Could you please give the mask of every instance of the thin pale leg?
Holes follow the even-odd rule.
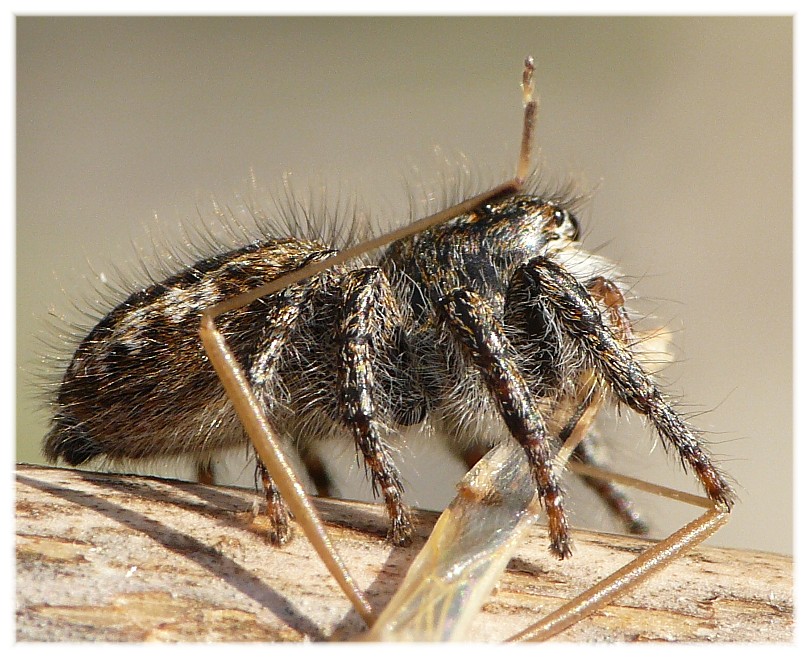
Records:
[[[570,468],[580,474],[586,472],[586,476],[618,481],[623,484],[706,508],[706,512],[645,552],[608,577],[560,607],[537,623],[509,639],[509,641],[543,641],[551,638],[631,591],[653,575],[708,538],[727,522],[729,513],[718,506],[712,500],[659,486],[624,476],[619,476],[592,467],[570,462]]]
[[[522,84],[524,111],[520,152],[517,164],[517,173],[514,178],[476,196],[429,216],[378,237],[345,249],[334,255],[279,277],[261,286],[215,305],[206,311],[214,318],[230,310],[241,308],[260,298],[267,296],[293,284],[394,242],[422,232],[469,212],[496,199],[516,195],[522,190],[531,171],[535,129],[539,101],[535,98],[533,81],[534,65],[532,56],[525,59]]]

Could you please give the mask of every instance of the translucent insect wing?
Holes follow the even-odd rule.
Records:
[[[493,450],[474,467],[458,485],[458,495],[440,517],[428,541],[410,568],[404,581],[366,637],[373,641],[439,641],[468,640],[469,626],[487,599],[514,552],[522,542],[524,534],[537,518],[540,510],[535,491],[535,485],[523,450],[515,445],[503,445]]]

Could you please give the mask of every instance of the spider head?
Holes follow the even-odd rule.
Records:
[[[537,196],[519,195],[507,199],[498,204],[486,207],[487,213],[484,218],[493,233],[500,237],[512,248],[522,248],[532,254],[538,254],[548,250],[559,250],[580,239],[580,224],[574,214],[557,201],[549,200]]]

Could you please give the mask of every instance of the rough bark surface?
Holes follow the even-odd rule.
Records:
[[[16,475],[17,635],[18,641],[316,641],[359,638],[365,627],[305,540],[295,540],[281,550],[265,544],[263,516],[255,514],[257,495],[250,491],[134,476],[113,475],[19,465]],[[557,639],[571,641],[705,641],[790,642],[793,636],[792,559],[768,553],[701,547],[676,562],[618,602],[564,632]],[[537,526],[511,562],[496,591],[480,615],[470,640],[497,641],[507,638],[622,565],[649,544],[647,540],[575,531],[575,556],[561,563],[547,554],[545,529]],[[438,515],[424,512],[417,514],[418,532],[412,548],[391,548],[384,540],[387,523],[380,506],[329,500],[316,501],[342,556],[375,609],[380,610],[392,596]]]

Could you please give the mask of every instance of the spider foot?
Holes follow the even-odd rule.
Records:
[[[412,542],[413,526],[409,510],[404,505],[398,504],[395,509],[388,507],[391,520],[389,529],[387,535],[387,541],[394,546],[403,547],[409,546]]]
[[[268,521],[267,540],[274,546],[281,546],[289,542],[293,536],[293,532],[290,522],[293,515],[281,496],[280,492],[263,464],[259,459],[257,463],[256,474],[260,480],[266,500],[266,508],[265,515]]]
[[[286,504],[279,496],[268,493],[267,498],[267,506],[265,514],[268,520],[267,538],[270,544],[277,547],[284,545],[290,541],[293,535],[293,530],[290,522],[292,515]]]
[[[650,533],[650,528],[645,520],[639,517],[636,517],[626,523],[625,528],[628,533],[638,536],[646,536]]]
[[[564,511],[561,490],[556,486],[539,488],[540,496],[543,502],[547,516],[550,542],[550,552],[560,559],[569,558],[572,554],[568,524]]]

